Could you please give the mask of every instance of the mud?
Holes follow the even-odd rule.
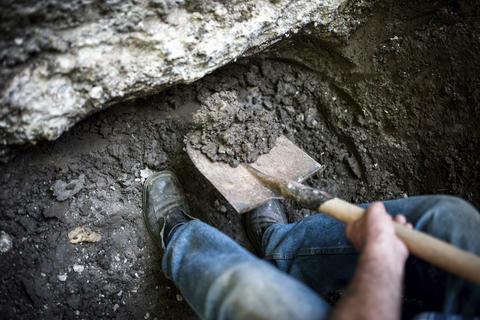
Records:
[[[274,112],[271,102],[264,102],[259,99],[259,94],[254,88],[240,102],[236,91],[222,91],[213,94],[203,99],[198,99],[203,102],[201,109],[194,114],[193,121],[195,129],[187,135],[186,143],[199,150],[213,161],[219,161],[228,162],[231,166],[235,167],[242,163],[252,163],[261,155],[269,152],[282,132],[280,124]]]
[[[188,86],[176,86],[160,94],[122,104],[84,120],[55,142],[43,143],[20,154],[11,162],[0,167],[0,229],[2,248],[0,255],[0,311],[3,317],[31,319],[46,318],[192,319],[194,314],[173,284],[161,274],[160,258],[146,233],[141,214],[141,181],[151,172],[167,169],[175,171],[181,181],[194,214],[227,234],[244,246],[251,249],[242,228],[241,219],[215,190],[195,169],[184,152],[184,137],[192,128],[194,114],[202,108],[203,99],[224,92],[235,93],[240,102],[253,89],[264,110],[275,113],[283,133],[325,166],[324,170],[313,177],[308,183],[356,203],[421,194],[438,193],[455,194],[480,206],[480,163],[477,158],[480,147],[479,77],[480,33],[479,5],[475,3],[442,1],[418,4],[411,1],[379,1],[369,19],[346,41],[324,37],[323,33],[310,28],[254,57],[237,61]],[[52,188],[57,181],[71,182],[85,175],[82,189],[63,202],[55,198]],[[101,240],[93,243],[70,244],[68,233],[80,225],[101,235]],[[294,221],[314,213],[287,202],[289,220]],[[429,307],[423,301],[414,301],[405,317]],[[328,293],[326,298],[334,302],[337,293]]]

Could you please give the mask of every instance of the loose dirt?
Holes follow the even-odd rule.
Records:
[[[0,232],[1,236],[0,269],[0,313],[7,318],[103,318],[188,319],[196,317],[173,284],[162,275],[159,255],[148,238],[141,216],[141,182],[149,172],[170,169],[177,173],[195,214],[250,249],[239,217],[194,168],[184,151],[184,136],[193,130],[205,130],[198,127],[198,118],[213,116],[204,108],[230,100],[242,119],[254,119],[264,113],[278,121],[281,131],[326,167],[308,182],[355,203],[429,193],[446,193],[460,196],[480,206],[480,163],[477,158],[480,145],[479,111],[480,89],[480,24],[478,4],[441,1],[431,4],[408,1],[381,1],[353,37],[345,41],[327,38],[315,32],[305,32],[284,40],[254,58],[241,60],[217,71],[192,85],[175,87],[158,95],[117,105],[84,121],[53,143],[44,143],[23,152],[12,161],[0,167]],[[78,227],[84,227],[102,236],[99,242],[71,244],[67,234]],[[211,155],[226,161],[251,161],[257,154],[234,150],[233,158],[223,159],[217,148]],[[287,202],[290,222],[312,213]],[[218,142],[218,131],[205,129],[206,138],[196,142],[203,147],[202,141]],[[251,142],[259,153],[269,148],[268,144],[259,146]],[[415,312],[428,307],[420,302],[411,309]]]
[[[222,161],[227,162],[233,167],[237,166],[242,162],[250,163],[255,161],[260,155],[269,152],[274,145],[277,137],[281,135],[282,131],[278,120],[271,104],[265,105],[257,99],[262,96],[255,90],[251,90],[250,94],[244,97],[244,101],[239,101],[236,91],[222,91],[208,96],[202,103],[202,108],[195,113],[193,122],[196,127],[188,136],[186,143],[199,150],[213,161]],[[270,112],[265,106],[270,106]]]

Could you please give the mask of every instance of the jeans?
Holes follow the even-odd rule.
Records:
[[[163,259],[163,269],[167,277],[173,280],[187,301],[199,316],[204,319],[327,319],[331,307],[324,299],[347,286],[355,271],[358,255],[345,235],[345,224],[318,213],[299,222],[285,225],[273,224],[265,231],[262,241],[264,259],[259,259],[218,230],[195,219],[176,228],[170,237]],[[403,213],[415,228],[476,254],[480,254],[480,216],[474,207],[461,199],[449,196],[420,196],[383,202],[391,215]],[[469,316],[480,314],[480,287],[441,271],[413,257],[409,257],[406,264],[405,294],[408,299],[421,299],[423,307],[418,312],[433,311],[442,319],[458,314]],[[433,316],[431,312],[416,315],[417,319]]]

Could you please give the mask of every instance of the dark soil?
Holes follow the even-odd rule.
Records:
[[[380,1],[371,16],[348,41],[329,39],[315,33],[303,33],[282,42],[260,55],[228,66],[189,86],[179,86],[155,96],[115,106],[82,122],[54,143],[44,143],[23,152],[12,161],[0,168],[0,228],[2,239],[0,258],[0,315],[6,319],[105,318],[184,319],[196,317],[173,284],[161,274],[160,258],[147,236],[141,214],[141,182],[149,172],[170,169],[176,172],[185,189],[194,214],[220,229],[243,245],[249,248],[239,217],[195,169],[184,152],[184,135],[191,130],[193,115],[201,106],[201,102],[222,92],[233,92],[239,97],[252,97],[250,104],[274,113],[285,134],[326,167],[308,182],[354,202],[431,193],[455,194],[480,206],[480,135],[478,106],[480,101],[480,32],[479,5],[473,2],[441,1],[417,4],[412,1],[396,2]],[[67,233],[80,225],[102,234],[102,240],[94,243],[70,244]],[[294,221],[312,213],[288,204],[290,221]],[[10,249],[7,243],[10,237],[14,246]]]

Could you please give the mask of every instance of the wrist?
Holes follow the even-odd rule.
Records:
[[[390,270],[396,273],[403,273],[404,268],[406,260],[408,256],[408,252],[403,248],[397,248],[393,245],[383,242],[378,242],[376,243],[367,243],[363,251],[362,258],[366,260],[370,260],[374,262],[377,266],[379,266],[384,270]]]

